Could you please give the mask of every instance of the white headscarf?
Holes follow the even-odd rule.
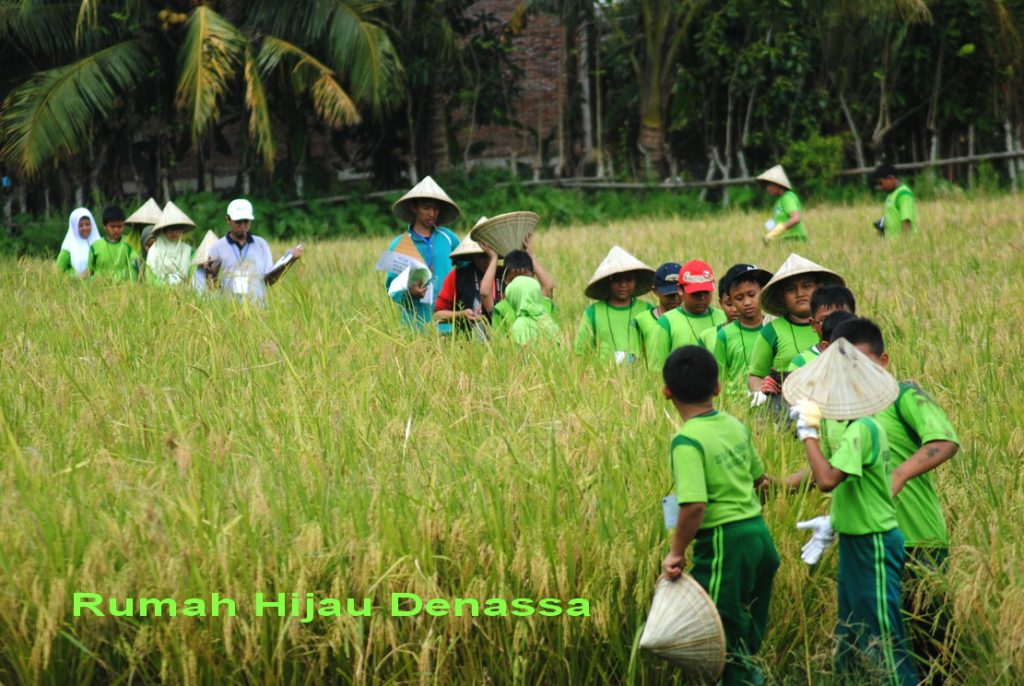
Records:
[[[100,239],[96,222],[88,208],[80,207],[72,212],[69,219],[69,228],[60,249],[69,251],[72,266],[78,274],[82,274],[88,266],[89,251],[90,245]],[[78,227],[80,221],[83,217],[87,217],[91,225],[91,231],[87,239],[81,237]]]

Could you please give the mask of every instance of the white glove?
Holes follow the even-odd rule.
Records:
[[[796,420],[797,437],[802,441],[808,438],[819,439],[818,427],[820,426],[821,414],[819,407],[813,402],[808,400],[799,400],[790,407],[790,417]]]
[[[750,394],[751,400],[750,407],[753,408],[759,407],[764,404],[768,402],[768,395],[760,391],[756,391]]]
[[[835,538],[833,530],[830,525],[830,520],[828,516],[819,516],[810,520],[798,522],[795,527],[800,530],[812,530],[812,538],[802,547],[801,558],[807,565],[812,565],[818,562],[826,548],[833,543]]]

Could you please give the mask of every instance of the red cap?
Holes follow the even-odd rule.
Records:
[[[679,284],[686,293],[690,294],[700,292],[713,291],[715,288],[715,280],[713,272],[710,266],[705,262],[698,260],[691,260],[683,265],[679,274]]]

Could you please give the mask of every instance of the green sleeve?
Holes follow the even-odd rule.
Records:
[[[74,269],[71,263],[71,258],[70,253],[66,250],[62,249],[60,252],[56,261],[56,266],[59,273],[74,273]]]
[[[751,353],[749,369],[749,375],[761,378],[768,376],[771,371],[771,367],[775,352],[776,333],[774,327],[766,325],[760,331]]]
[[[754,445],[751,432],[747,428],[748,448],[751,458],[750,464],[751,468],[750,474],[751,476],[751,481],[755,481],[765,475],[765,467]]]
[[[802,210],[801,204],[797,196],[794,192],[790,191],[783,194],[780,200],[782,209],[786,212],[787,215],[791,215],[794,212],[798,212]]]
[[[674,484],[677,502],[681,504],[690,503],[708,503],[706,480],[703,461],[703,451],[698,443],[683,436],[676,436],[673,440],[671,447],[671,458]]]
[[[649,369],[660,371],[664,365],[669,353],[670,340],[669,325],[666,315],[662,315],[657,322],[658,326],[653,331],[649,338],[645,352],[648,362]]]
[[[947,415],[926,392],[916,385],[911,385],[903,392],[898,400],[898,413],[903,422],[915,431],[921,444],[939,440],[950,441],[959,445],[959,439]]]
[[[909,190],[897,196],[895,203],[901,224],[904,221],[913,221],[915,217],[915,202],[912,194]]]
[[[791,372],[796,370],[805,365],[805,360],[802,352],[794,357],[790,363],[785,371]]]
[[[577,354],[584,354],[594,351],[596,347],[596,333],[591,324],[591,314],[595,305],[591,304],[583,313],[574,345],[574,349]]]
[[[129,251],[128,255],[130,272],[133,280],[137,280],[140,266],[140,255],[130,244],[128,247]]]
[[[89,255],[87,265],[87,269],[89,273],[95,275],[96,271],[96,263],[98,255],[95,247],[97,243],[94,243],[89,246]]]
[[[835,468],[850,476],[859,477],[863,475],[863,465],[867,462],[873,447],[868,425],[864,421],[856,420],[849,425],[840,440],[839,446],[829,458],[829,463]]]
[[[717,341],[717,335],[720,331],[715,328],[707,328],[702,330],[698,336],[698,344],[703,347],[714,355]]]
[[[727,326],[717,330],[715,344],[711,352],[715,358],[719,368],[719,374],[720,378],[725,374],[728,368],[728,337],[726,332],[728,327]]]

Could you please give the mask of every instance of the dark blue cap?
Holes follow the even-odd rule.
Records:
[[[656,292],[663,295],[678,291],[679,274],[681,269],[681,264],[669,262],[661,265],[655,272],[654,287]]]

